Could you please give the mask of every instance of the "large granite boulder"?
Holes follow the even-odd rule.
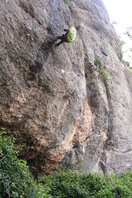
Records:
[[[22,145],[21,155],[27,160],[34,173],[39,173],[43,171],[49,172],[58,166],[67,166],[73,164],[80,169],[88,171],[98,171],[119,173],[132,168],[132,73],[122,64],[121,55],[120,43],[115,31],[110,23],[106,10],[101,0],[44,0],[1,0],[0,3],[0,100],[0,126],[6,128],[14,133],[17,138],[18,144]],[[57,47],[49,43],[58,36],[63,34],[63,29],[74,25],[78,30],[77,39],[71,44],[65,43]]]

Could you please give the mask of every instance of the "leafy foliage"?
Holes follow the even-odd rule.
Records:
[[[34,198],[38,198],[45,197],[44,194],[45,196],[42,186],[33,180],[33,178],[30,173],[29,169],[25,160],[18,159],[18,153],[14,148],[14,143],[15,139],[11,136],[9,138],[4,130],[0,132],[0,197],[4,197],[23,198],[29,198],[27,197]]]
[[[130,62],[128,61],[123,61],[123,62],[128,68],[132,70],[132,67]]]
[[[57,174],[53,175],[46,176],[41,178],[40,181],[42,182],[45,189],[48,189],[48,193],[57,198],[89,198],[87,197],[94,198],[117,198],[117,196],[121,198],[132,198],[132,173],[126,173],[120,176],[121,177],[113,176],[110,178],[107,176],[104,177],[100,175],[96,174],[87,174],[83,173],[83,174],[76,172],[58,172]]]
[[[89,198],[87,197],[94,198],[117,198],[117,194],[119,198],[132,198],[132,172],[125,173],[119,176],[110,176],[112,177],[106,176],[104,177],[100,175],[96,174],[88,174],[70,171],[60,171],[53,175],[45,176],[41,177],[38,181],[35,181],[32,176],[27,165],[26,161],[18,158],[18,152],[14,148],[14,138],[7,136],[4,130],[0,132],[0,198],[7,198],[5,197],[14,198]]]
[[[110,74],[102,65],[100,60],[96,59],[94,64],[96,65],[98,73],[99,73],[100,77],[102,80],[105,79],[110,76]]]

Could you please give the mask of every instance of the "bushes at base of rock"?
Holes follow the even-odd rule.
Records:
[[[44,197],[45,193],[43,190],[42,186],[35,181],[34,180],[30,173],[29,169],[25,160],[18,159],[18,153],[14,148],[14,139],[12,136],[10,137],[7,136],[4,130],[0,132],[0,198],[12,197],[13,198],[39,198]]]
[[[53,175],[46,176],[40,179],[41,183],[43,183],[44,189],[48,189],[48,193],[57,198],[89,198],[87,197],[94,198],[118,198],[116,197],[123,198],[132,198],[132,172],[128,173],[125,173],[120,176],[104,176],[106,177],[96,174],[86,174],[84,173],[82,174],[78,172],[73,172],[69,171],[71,172],[58,172],[57,174]]]
[[[82,174],[78,172],[68,171],[67,172],[61,171],[55,174],[39,178],[39,181],[35,181],[32,176],[27,165],[26,161],[18,158],[18,152],[14,148],[14,137],[8,137],[3,130],[0,134],[0,198],[4,198],[8,197],[13,198],[89,198],[117,198],[117,194],[119,198],[132,198],[132,172],[125,173],[119,176],[104,176],[96,174],[90,174],[84,173]]]

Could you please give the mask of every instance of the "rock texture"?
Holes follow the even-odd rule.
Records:
[[[59,165],[60,166],[67,165],[72,163],[79,168],[87,171],[119,172],[132,168],[132,74],[121,62],[121,54],[120,43],[116,34],[110,22],[105,8],[101,0],[73,0],[69,1],[57,0],[1,0],[0,3],[0,106],[0,126],[14,132],[17,138],[19,144],[24,144],[21,155],[28,160],[33,172],[50,171]],[[78,33],[77,38],[73,44],[63,44],[58,47],[50,44],[53,39],[63,33],[63,29],[72,26],[78,27]],[[97,60],[109,75],[108,77],[102,75],[98,68]]]

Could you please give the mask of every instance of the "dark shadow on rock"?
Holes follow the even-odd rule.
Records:
[[[55,53],[54,50],[54,43],[50,42],[53,40],[50,41],[49,39],[49,41],[42,43],[38,51],[38,52],[35,62],[34,60],[34,64],[29,65],[29,67],[28,80],[33,81],[35,80],[36,76],[41,70],[45,62],[46,62],[48,58],[50,53]]]

